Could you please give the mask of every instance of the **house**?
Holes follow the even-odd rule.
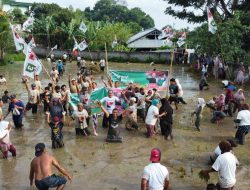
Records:
[[[161,33],[161,31],[155,28],[151,28],[142,31],[129,38],[127,42],[127,46],[130,48],[134,48],[138,50],[154,50],[158,48],[163,46],[163,44],[162,40],[159,40],[158,38]]]
[[[23,13],[27,11],[29,11],[29,10],[32,5],[32,3],[25,2],[21,1],[11,0],[0,0],[0,9],[1,9],[6,12],[13,10],[15,8],[19,8]]]

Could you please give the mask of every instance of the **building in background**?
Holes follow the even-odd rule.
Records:
[[[30,10],[30,8],[32,5],[32,3],[25,2],[21,1],[11,0],[0,0],[0,9],[1,9],[6,12],[13,10],[15,8],[19,8],[23,13]]]

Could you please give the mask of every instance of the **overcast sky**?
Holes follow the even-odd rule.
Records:
[[[168,15],[164,14],[164,11],[168,5],[165,1],[161,0],[127,0],[128,6],[129,8],[138,7],[148,14],[154,19],[156,28],[161,29],[163,26],[168,25],[174,25],[174,28],[179,29],[188,27],[192,29],[198,25],[189,24],[187,21],[184,20],[176,19]],[[69,5],[71,5],[75,8],[79,8],[83,10],[87,7],[89,7],[93,8],[93,7],[98,0],[35,0],[37,1],[31,0],[20,0],[18,1],[31,2],[35,2],[52,3],[56,3],[63,7],[69,7]]]

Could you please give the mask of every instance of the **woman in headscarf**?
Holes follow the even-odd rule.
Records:
[[[161,133],[165,138],[167,141],[169,135],[172,140],[173,138],[172,132],[173,116],[173,110],[169,103],[169,102],[166,98],[162,98],[164,99],[161,99],[161,106],[159,110],[159,114],[167,113],[165,115],[160,118],[160,121]]]
[[[233,90],[227,89],[226,88],[225,103],[225,110],[227,114],[231,117],[233,116],[232,113],[232,109],[234,101],[234,95],[232,91]]]
[[[215,103],[216,109],[218,111],[224,111],[225,101],[225,95],[224,94],[220,94],[218,98]]]
[[[153,99],[151,103],[151,105],[148,110],[145,121],[146,126],[147,130],[147,137],[151,137],[156,133],[155,126],[156,123],[158,118],[159,118],[165,115],[167,113],[165,112],[161,114],[159,114],[159,110],[157,106],[159,102],[159,100],[157,99]]]
[[[52,98],[52,99],[49,105],[50,110],[49,115],[50,113],[51,118],[58,117],[59,117],[60,121],[62,119],[64,114],[63,114],[64,112],[63,107],[61,103],[58,98]]]
[[[213,123],[217,122],[217,123],[226,117],[226,114],[224,113],[225,107],[225,95],[223,94],[221,94],[218,98],[215,104],[216,105],[216,109],[213,113],[213,118],[212,116],[211,122]]]
[[[200,121],[202,116],[201,116],[204,106],[205,108],[206,103],[204,99],[205,98],[198,98],[197,103],[197,105],[195,111],[191,114],[192,118],[194,114],[196,115],[195,126],[196,127],[199,132],[200,130]]]
[[[245,101],[245,97],[242,89],[239,89],[234,95],[235,103],[233,111],[234,114],[236,111],[236,110],[240,111],[241,109],[241,103]]]
[[[184,102],[182,95],[183,97],[183,92],[182,87],[178,79],[175,79],[176,85],[178,86],[177,101],[183,103],[181,104],[186,104],[185,100]]]

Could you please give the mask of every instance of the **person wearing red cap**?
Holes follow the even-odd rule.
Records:
[[[160,164],[161,154],[161,153],[160,149],[156,148],[155,148],[151,150],[151,154],[150,159],[151,163],[145,167],[143,173],[141,181],[141,190],[168,190],[169,188],[169,173],[166,167]]]

